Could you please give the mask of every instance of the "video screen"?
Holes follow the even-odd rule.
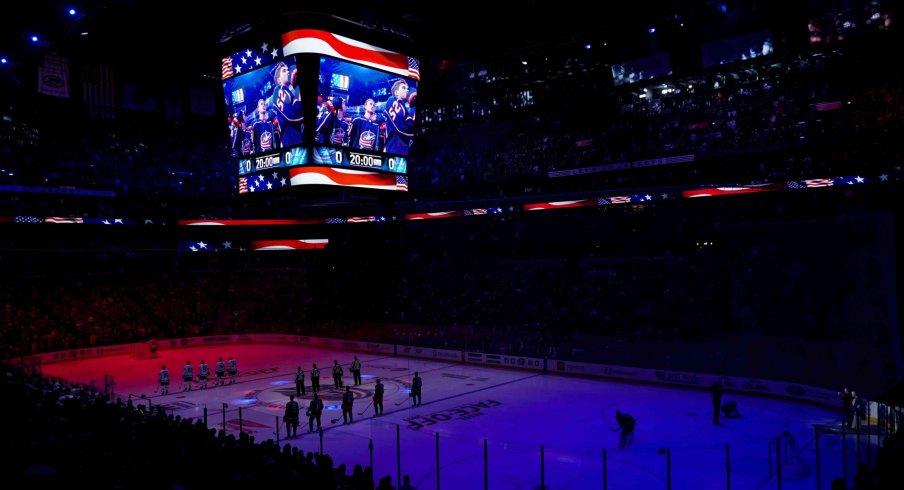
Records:
[[[239,159],[239,173],[244,174],[281,166],[306,164],[307,150],[302,148],[304,127],[302,115],[302,102],[299,96],[298,72],[294,59],[289,57],[235,76],[224,81],[223,86],[228,118],[229,141],[232,157]]]
[[[667,53],[662,53],[622,63],[612,65],[611,70],[615,87],[638,82],[642,80],[648,80],[668,76],[672,74],[672,69],[670,57]]]
[[[326,56],[321,56],[317,100],[318,113],[314,133],[313,163],[318,164],[364,168],[403,174],[407,172],[407,156],[413,143],[416,109],[417,81],[410,78]]]
[[[770,55],[773,53],[773,43],[769,31],[762,31],[701,45],[701,60],[704,68],[712,66],[732,63]]]
[[[246,39],[247,46],[222,59],[222,79],[228,124],[229,146],[237,172],[238,194],[264,192],[308,185],[350,187],[407,192],[407,170],[409,153],[414,137],[416,97],[420,76],[418,59],[327,31],[302,28],[281,33],[278,40]]]

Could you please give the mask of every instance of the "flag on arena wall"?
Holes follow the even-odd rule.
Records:
[[[46,55],[43,60],[43,64],[38,67],[38,92],[45,95],[65,98],[69,98],[70,94],[69,89],[69,70],[68,59],[64,57],[56,55]]]
[[[82,72],[82,83],[83,101],[85,108],[85,113],[89,118],[111,120],[115,118],[115,100],[114,96],[115,86],[114,70],[106,65],[97,65],[95,66],[86,66]]]
[[[419,80],[419,63],[417,59],[325,31],[312,29],[299,29],[282,34],[283,54],[286,56],[303,53],[315,53],[324,54],[337,58],[354,62],[414,79]]]

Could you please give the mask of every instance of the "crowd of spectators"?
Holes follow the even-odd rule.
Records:
[[[64,486],[74,481],[89,481],[93,488],[171,488],[194,489],[217,487],[230,488],[247,485],[281,486],[290,485],[322,489],[353,490],[374,489],[372,470],[356,465],[349,474],[344,464],[336,466],[329,454],[303,451],[286,443],[281,447],[272,439],[259,441],[243,431],[238,436],[206,426],[202,419],[195,420],[165,413],[162,407],[148,404],[143,400],[111,400],[104,392],[82,385],[44,377],[3,363],[0,387],[16,402],[3,404],[3,415],[16,424],[16,430],[10,431],[8,439],[18,449],[9,454],[7,461],[10,480],[39,487]]]
[[[286,332],[542,357],[768,378],[820,385],[843,378],[878,396],[894,378],[895,340],[893,270],[883,266],[893,260],[894,191],[881,188],[851,194],[844,189],[762,194],[735,198],[534,213],[492,215],[467,219],[377,223],[324,229],[330,240],[327,250],[305,252],[175,251],[165,245],[166,236],[133,238],[94,230],[94,249],[5,249],[0,261],[9,273],[0,279],[1,329],[6,356],[163,338],[248,332]],[[777,354],[783,362],[759,355],[764,349]]]

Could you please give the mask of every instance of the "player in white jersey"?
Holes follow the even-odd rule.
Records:
[[[200,384],[200,388],[203,389],[207,388],[207,381],[210,374],[210,370],[209,366],[202,359],[199,366],[198,374],[198,380]]]
[[[215,377],[216,381],[215,386],[223,385],[226,371],[226,365],[222,359],[221,356],[215,366]]]
[[[182,378],[182,391],[191,391],[192,387],[193,375],[193,367],[188,360],[183,369]]]
[[[233,357],[229,357],[227,364],[227,369],[229,376],[230,380],[230,384],[234,384],[237,376],[237,364]]]
[[[168,394],[168,388],[170,381],[170,377],[169,372],[165,365],[163,364],[158,376],[158,381],[160,386],[161,394],[164,395]]]

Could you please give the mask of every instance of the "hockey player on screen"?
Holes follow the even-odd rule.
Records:
[[[251,130],[255,153],[266,152],[279,148],[279,142],[274,124],[275,118],[270,114],[266,102],[263,98],[258,100],[254,118],[251,126]]]
[[[338,98],[325,100],[321,105],[321,109],[318,115],[317,122],[317,127],[315,135],[315,142],[323,144],[332,144],[338,146],[342,146],[346,139],[346,132],[347,124],[343,119],[346,107],[345,102],[342,98]]]
[[[364,114],[354,118],[351,123],[349,138],[349,146],[354,149],[358,149],[378,151],[382,150],[381,131],[381,127],[375,112],[375,101],[371,98],[367,98],[363,106]]]
[[[288,66],[283,62],[278,62],[274,69],[274,78],[275,86],[270,102],[276,116],[277,126],[275,130],[279,137],[281,147],[287,147],[301,144],[304,126],[301,100],[298,95],[297,80],[298,74],[297,69],[290,71]]]
[[[243,112],[239,111],[229,118],[231,145],[233,157],[238,157],[250,155],[252,151],[251,133],[248,129],[245,123],[245,117]]]
[[[348,137],[348,125],[344,118],[344,112],[346,108],[345,101],[338,97],[332,100],[325,100],[321,105],[321,109],[317,119],[317,125],[315,133],[315,142],[323,145],[346,146]],[[314,155],[314,162],[324,164],[335,164],[340,162],[335,156],[337,149],[325,146],[317,146]]]
[[[405,80],[397,80],[392,87],[392,95],[385,105],[384,114],[386,121],[386,140],[385,153],[407,155],[414,135],[413,128],[415,117],[414,105],[416,98],[416,92],[409,95],[409,86]]]

